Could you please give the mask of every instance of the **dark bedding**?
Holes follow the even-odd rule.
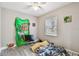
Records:
[[[42,47],[38,48],[36,52],[35,52],[37,56],[69,56],[68,52],[62,47],[58,47],[53,44],[50,43],[49,45]]]

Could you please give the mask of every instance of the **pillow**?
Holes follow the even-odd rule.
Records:
[[[41,46],[45,46],[49,44],[48,41],[44,41],[43,42],[39,42],[35,43],[32,47],[31,45],[31,48],[34,53],[38,47],[39,49]]]

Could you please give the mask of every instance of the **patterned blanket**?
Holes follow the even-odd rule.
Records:
[[[58,47],[53,44],[50,43],[49,45],[38,48],[36,52],[34,52],[38,55],[36,56],[69,56],[68,52],[62,47]]]

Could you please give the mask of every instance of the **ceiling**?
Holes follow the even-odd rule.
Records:
[[[35,10],[32,8],[26,8],[28,7],[27,4],[29,2],[0,2],[0,7],[11,9],[17,11],[28,14],[35,16],[37,16],[37,17],[49,12],[61,7],[65,5],[70,4],[69,2],[47,2],[47,5],[43,7],[41,8],[43,9]]]

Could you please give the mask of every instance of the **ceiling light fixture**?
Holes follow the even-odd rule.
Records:
[[[46,2],[33,2],[32,7],[35,11],[36,10],[40,9],[44,6],[46,6]]]
[[[29,2],[25,5],[27,5],[26,8],[28,9],[29,8],[33,8],[35,11],[39,9],[43,9],[43,6],[44,8],[47,4],[47,2]]]

